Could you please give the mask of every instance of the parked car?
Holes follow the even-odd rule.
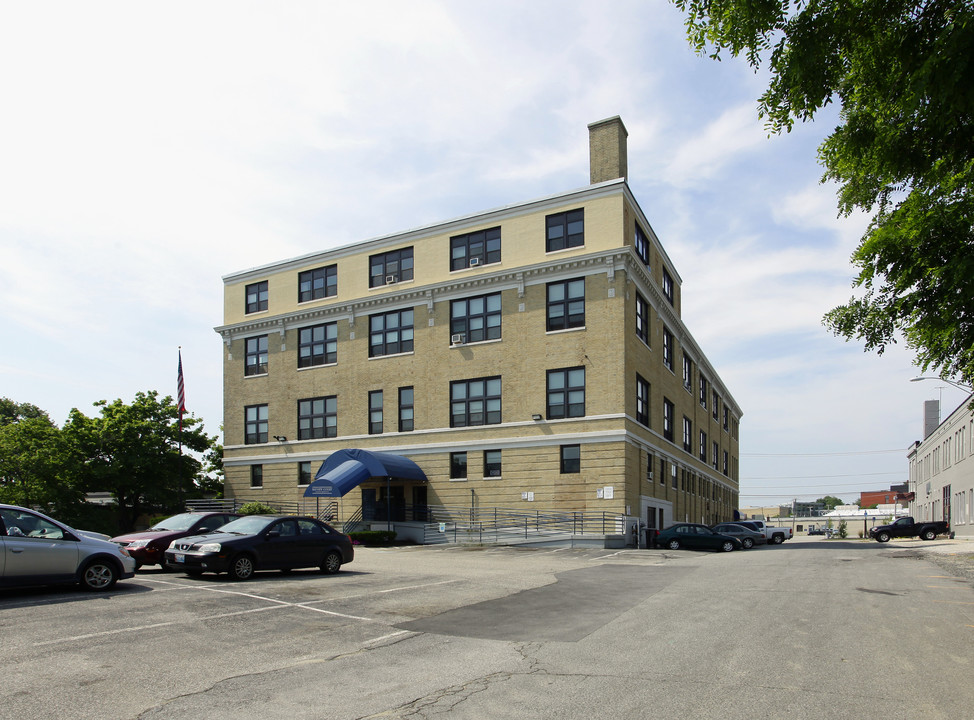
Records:
[[[813,525],[809,527],[807,534],[810,535],[825,535],[825,526],[817,526]]]
[[[172,541],[184,537],[209,533],[231,521],[240,517],[237,513],[213,512],[206,513],[186,512],[168,518],[157,523],[144,531],[129,533],[112,538],[111,541],[126,549],[135,560],[137,570],[144,565],[164,565],[164,553]]]
[[[714,532],[735,537],[740,541],[744,549],[750,549],[756,545],[767,543],[767,537],[762,533],[734,523],[720,523],[711,528]]]
[[[712,549],[726,552],[743,549],[742,542],[735,537],[714,532],[711,528],[701,524],[685,523],[679,523],[657,532],[656,544],[674,551],[681,548],[696,549]]]
[[[342,565],[353,561],[354,553],[351,539],[328,524],[311,517],[280,515],[251,515],[234,520],[222,527],[215,533],[185,537],[174,541],[165,553],[165,561],[168,566],[191,575],[199,575],[205,572],[226,572],[236,580],[249,579],[256,570],[289,570],[301,568],[318,567],[325,573],[337,573]]]
[[[761,520],[740,520],[735,523],[764,534],[769,544],[782,544],[785,540],[792,539],[794,530],[790,527],[780,526],[771,526]]]
[[[85,590],[98,591],[108,590],[120,579],[134,577],[135,562],[124,549],[114,543],[74,529],[39,512],[12,505],[0,505],[0,587],[58,584],[80,584]]]
[[[940,534],[951,534],[949,524],[945,521],[927,521],[915,522],[913,517],[901,517],[891,524],[878,526],[870,528],[868,532],[870,537],[881,543],[887,542],[893,537],[919,537],[924,540],[930,541]]]

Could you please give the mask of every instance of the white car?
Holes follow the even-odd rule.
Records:
[[[41,513],[17,506],[0,504],[0,587],[58,584],[80,584],[85,590],[102,591],[111,588],[118,580],[133,577],[135,572],[135,562],[124,549],[113,543],[82,531],[76,530]]]

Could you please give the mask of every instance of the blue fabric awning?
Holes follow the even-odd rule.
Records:
[[[347,449],[335,452],[323,462],[316,474],[314,480],[305,490],[304,497],[342,497],[363,482],[375,478],[391,478],[426,482],[427,478],[424,472],[410,459],[389,453],[375,452],[358,449]]]

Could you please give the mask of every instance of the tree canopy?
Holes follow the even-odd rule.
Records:
[[[179,511],[186,499],[219,489],[219,475],[222,469],[218,439],[206,436],[200,419],[183,416],[181,430],[178,409],[170,396],[159,399],[158,392],[137,393],[132,403],[99,401],[94,405],[100,413],[92,418],[73,408],[65,425],[60,429],[38,407],[0,397],[0,501],[29,506],[40,506],[71,525],[89,492],[110,492],[116,504],[119,529],[130,529],[142,511]]]
[[[845,504],[843,500],[834,496],[826,496],[815,501],[821,504],[829,511],[834,510],[837,506]]]
[[[858,207],[871,215],[871,222],[851,260],[859,269],[850,301],[826,313],[823,323],[837,335],[864,341],[865,349],[882,353],[901,333],[922,371],[932,371],[970,383],[974,377],[974,57],[974,4],[963,0],[673,0],[687,15],[688,37],[697,50],[719,59],[722,51],[745,58],[755,69],[766,65],[772,75],[758,109],[773,133],[791,129],[795,121],[807,121],[829,103],[839,102],[841,123],[819,147],[819,159],[825,168],[824,179],[839,183],[838,210],[847,215]]]

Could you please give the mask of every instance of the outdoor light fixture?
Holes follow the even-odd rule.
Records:
[[[532,414],[532,420],[537,421],[543,420],[542,419],[542,415],[540,414],[534,413],[536,414]]]
[[[287,440],[286,436],[279,435],[275,435],[276,436],[273,436],[274,440],[275,440],[282,443],[287,441]]]
[[[924,380],[932,380],[945,382],[965,392],[972,392],[972,387],[943,378],[937,377],[922,376],[911,378],[910,382],[916,382]]]

